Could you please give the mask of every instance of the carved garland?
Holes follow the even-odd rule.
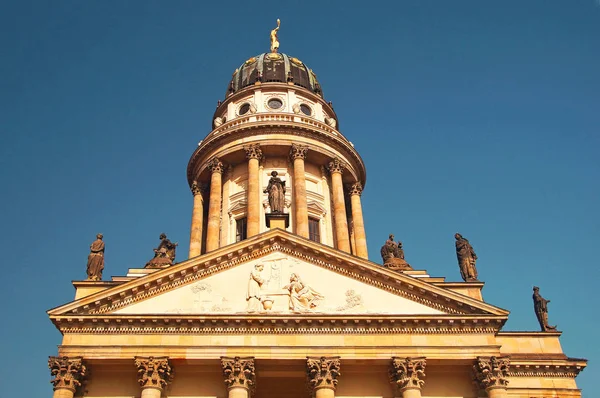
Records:
[[[87,369],[82,360],[82,357],[69,357],[65,356],[61,357],[51,356],[48,361],[48,366],[53,377],[50,383],[54,386],[54,390],[61,389],[67,389],[75,392],[82,384],[87,373]]]
[[[425,377],[425,371],[426,361],[425,357],[411,358],[410,357],[404,358],[393,357],[390,370],[390,381],[395,384],[400,392],[410,388],[419,389],[426,383],[420,378]]]
[[[153,388],[161,390],[165,388],[172,379],[172,369],[170,365],[168,357],[143,357],[135,356],[135,365],[138,369],[138,382],[142,388]]]
[[[306,368],[308,386],[310,391],[323,388],[335,389],[338,383],[337,379],[340,375],[340,357],[307,357]]]
[[[237,357],[221,357],[221,362],[224,379],[224,382],[228,389],[239,387],[240,388],[245,388],[253,392],[256,386],[255,373],[254,357],[247,357],[243,358]]]
[[[494,356],[490,357],[477,357],[476,363],[473,366],[474,380],[476,384],[480,389],[485,390],[493,388],[506,388],[509,382],[508,378],[508,374],[510,363],[510,357],[507,356],[503,357],[497,357]]]

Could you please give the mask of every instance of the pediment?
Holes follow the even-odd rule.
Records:
[[[249,239],[182,262],[173,266],[91,295],[48,311],[53,321],[81,317],[80,319],[101,318],[136,317],[183,318],[206,317],[246,319],[272,317],[282,320],[301,317],[363,319],[402,319],[402,323],[411,318],[429,323],[431,319],[445,319],[464,323],[468,319],[492,320],[498,329],[506,319],[508,312],[499,308],[401,273],[391,271],[371,262],[305,239],[281,230],[272,230]],[[260,298],[259,305],[249,306],[250,276],[258,263],[264,267],[259,276],[263,281],[258,294]],[[292,280],[293,288],[288,287],[292,273],[300,277],[301,287]],[[264,301],[272,300],[272,308],[266,311]]]

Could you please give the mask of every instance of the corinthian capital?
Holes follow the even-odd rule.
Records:
[[[221,357],[221,361],[225,385],[230,389],[237,387],[245,388],[249,390],[253,391],[255,387],[255,372],[254,357],[247,357],[243,358],[237,357]]]
[[[290,157],[292,160],[297,159],[305,159],[308,150],[308,146],[299,144],[292,144],[290,151]]]
[[[219,173],[223,173],[224,167],[223,163],[216,157],[214,157],[209,161],[207,166],[209,170],[213,173],[217,172]]]
[[[323,388],[327,388],[334,389],[338,383],[337,379],[340,374],[340,357],[307,357],[307,362],[306,366],[309,388],[312,390]]]
[[[328,169],[330,173],[343,173],[346,167],[346,164],[338,158],[333,158],[328,164]]]
[[[409,388],[416,388],[420,389],[423,385],[425,381],[420,378],[425,377],[425,371],[426,361],[425,357],[405,358],[393,357],[390,370],[390,381],[396,385],[400,391]]]
[[[61,389],[68,389],[74,392],[80,387],[86,375],[86,366],[83,364],[82,357],[60,357],[50,356],[48,362],[48,366],[54,379],[50,380],[54,387],[54,390]]]
[[[497,357],[494,356],[490,357],[478,357],[473,367],[475,382],[481,389],[486,390],[492,388],[506,388],[509,382],[508,378],[508,374],[510,363],[510,357]]]
[[[206,185],[202,183],[200,183],[195,180],[194,180],[190,188],[193,195],[194,196],[201,194],[206,190]]]
[[[263,156],[263,154],[259,144],[248,144],[250,145],[246,145],[242,148],[245,150],[247,159],[258,159],[260,160]]]
[[[363,189],[363,187],[361,183],[359,182],[357,182],[348,186],[348,191],[349,195],[357,195],[361,196]]]
[[[161,390],[166,387],[172,378],[172,369],[170,365],[168,357],[143,357],[135,356],[135,366],[137,367],[138,381],[142,388],[153,388]]]

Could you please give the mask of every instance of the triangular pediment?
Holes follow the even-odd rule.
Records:
[[[74,317],[160,317],[216,317],[223,319],[229,317],[275,317],[279,319],[302,316],[313,317],[342,317],[369,318],[386,317],[422,319],[455,319],[463,323],[470,317],[491,319],[501,327],[509,312],[483,302],[404,274],[392,271],[365,260],[277,229],[183,262],[50,310],[49,314],[53,320]],[[257,283],[249,281],[257,263],[264,266],[257,276],[263,282],[257,292]],[[261,298],[257,305],[248,301],[248,295]],[[290,280],[292,274],[298,275],[300,281]],[[271,310],[265,310],[271,304]]]

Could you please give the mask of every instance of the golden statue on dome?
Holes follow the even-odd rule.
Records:
[[[270,36],[271,44],[271,53],[277,53],[277,52],[279,48],[279,43],[277,34],[280,27],[280,19],[277,19],[277,26],[275,29],[271,30]]]

